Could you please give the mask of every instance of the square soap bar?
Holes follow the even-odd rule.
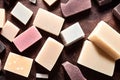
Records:
[[[97,1],[100,7],[101,6],[108,4],[112,2],[112,0],[97,0]]]
[[[88,39],[91,41],[104,51],[108,54],[115,60],[116,60],[120,59],[120,48],[119,50],[120,44],[119,45],[120,38],[120,34],[113,29],[113,28],[103,21],[100,21],[97,25],[95,29],[93,31],[89,36]]]
[[[13,42],[20,52],[22,52],[29,47],[42,38],[41,34],[39,32],[36,27],[33,26],[31,27],[16,37],[13,41]]]
[[[115,65],[115,61],[111,58],[110,57],[109,55],[108,55],[104,52],[98,47],[91,42],[86,40],[84,43],[84,44],[79,57],[77,62],[79,63],[77,64],[80,64],[84,66],[99,72],[105,74],[109,76],[112,76],[114,71]]]
[[[13,40],[16,36],[20,30],[19,28],[9,21],[7,21],[3,27],[1,31],[1,35],[3,36],[11,42],[13,41]]]
[[[37,63],[44,67],[49,71],[51,71],[55,64],[62,51],[64,47],[62,44],[50,37],[49,37],[44,44],[42,48],[38,54],[35,60]]]
[[[4,70],[14,73],[20,75],[24,77],[28,77],[32,67],[33,59],[22,56],[14,53],[10,52],[6,61],[4,68]]]
[[[116,18],[120,20],[120,4],[119,4],[113,9],[113,13]]]
[[[68,46],[83,38],[85,37],[85,35],[81,27],[78,22],[76,23],[71,26],[67,28],[62,31],[61,31],[60,35],[61,34],[62,39],[65,46]]]
[[[58,0],[43,0],[50,6],[51,6]]]
[[[40,8],[37,13],[37,14],[33,23],[34,26],[36,26],[41,29],[48,32],[53,34],[57,36],[59,36],[59,34],[63,25],[64,21],[64,19],[52,13]]]
[[[25,25],[26,25],[29,20],[33,14],[33,12],[22,4],[23,3],[18,2],[11,12],[11,14],[15,17]]]
[[[6,18],[5,11],[5,9],[0,8],[0,28],[2,28],[4,26]]]

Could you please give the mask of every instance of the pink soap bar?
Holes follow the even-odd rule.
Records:
[[[33,26],[31,27],[22,33],[13,40],[13,42],[20,52],[22,52],[29,47],[42,38],[41,34],[39,32],[36,27]]]

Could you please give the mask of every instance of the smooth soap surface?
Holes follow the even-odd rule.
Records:
[[[5,13],[5,9],[0,8],[0,28],[2,28],[4,26],[6,18]]]
[[[120,20],[120,4],[119,4],[113,9],[113,13],[116,18]]]
[[[43,0],[50,6],[51,6],[58,0]]]
[[[100,7],[101,6],[108,4],[112,2],[112,0],[97,0],[97,1]]]

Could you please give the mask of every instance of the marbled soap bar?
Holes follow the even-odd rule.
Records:
[[[50,6],[51,6],[58,0],[42,0],[45,2]]]
[[[100,7],[101,6],[108,4],[112,2],[112,0],[97,0],[97,1]]]
[[[6,18],[5,11],[5,9],[0,8],[0,28],[2,28],[4,26]]]
[[[120,4],[119,4],[113,9],[113,13],[116,18],[120,20]]]

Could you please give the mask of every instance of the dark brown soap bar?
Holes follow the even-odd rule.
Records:
[[[0,55],[6,48],[3,42],[0,41]]]
[[[119,4],[113,9],[113,13],[116,18],[120,20],[120,4]]]
[[[67,61],[62,64],[62,65],[69,76],[71,80],[87,80],[83,75],[78,67],[74,65]]]
[[[61,3],[61,9],[64,17],[68,17],[76,14],[82,12],[91,8],[91,0],[70,0],[66,3]]]
[[[100,7],[101,6],[108,4],[112,2],[112,0],[97,0],[97,1]]]

